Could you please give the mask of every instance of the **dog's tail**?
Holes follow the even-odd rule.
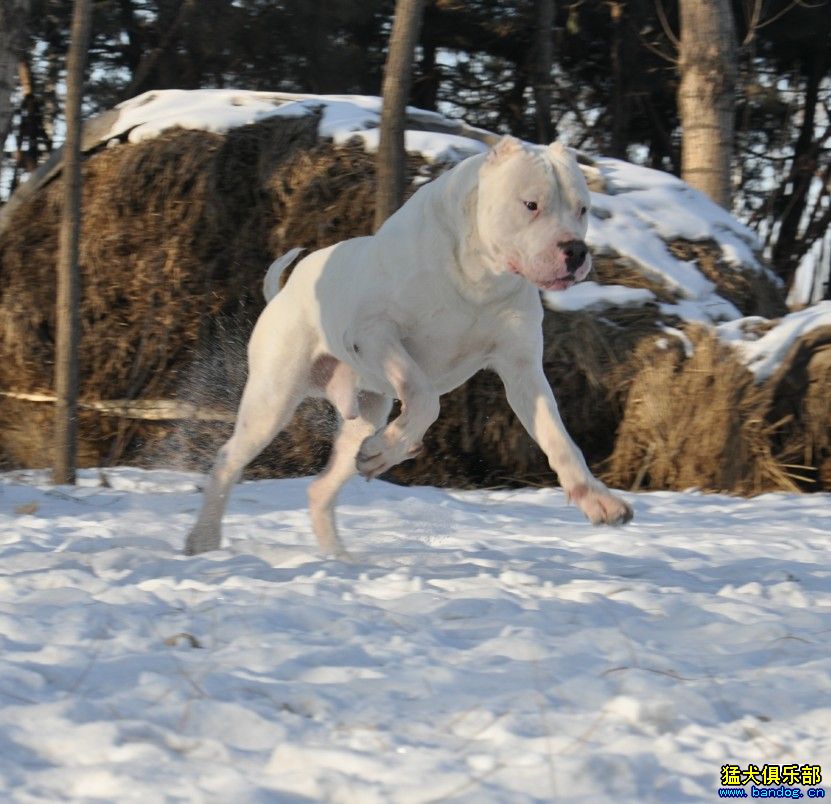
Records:
[[[274,261],[269,267],[263,282],[263,293],[267,303],[278,293],[281,288],[281,278],[286,269],[292,266],[297,259],[306,249],[301,247],[295,247]]]

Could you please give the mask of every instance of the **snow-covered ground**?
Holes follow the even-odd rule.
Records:
[[[0,799],[5,801],[372,802],[715,801],[723,765],[818,765],[831,780],[831,627],[831,496],[774,494],[748,500],[692,493],[629,494],[637,519],[621,530],[591,527],[557,489],[465,493],[358,482],[348,485],[340,511],[345,540],[356,558],[352,565],[318,557],[305,514],[305,479],[246,483],[235,489],[226,525],[228,549],[189,560],[178,553],[198,504],[199,475],[133,469],[106,470],[107,488],[88,470],[80,488],[51,488],[42,473],[11,473],[0,477]]]

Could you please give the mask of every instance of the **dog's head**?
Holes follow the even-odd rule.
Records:
[[[541,289],[562,290],[585,278],[591,268],[591,259],[584,240],[587,231],[590,197],[586,182],[573,154],[560,143],[543,146],[527,145],[512,137],[504,137],[487,155],[480,170],[477,209],[477,224],[479,235],[499,270],[520,275]]]

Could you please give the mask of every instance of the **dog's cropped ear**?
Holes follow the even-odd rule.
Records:
[[[548,145],[548,152],[550,157],[555,160],[564,161],[573,159],[573,153],[564,144],[558,141],[554,141]]]
[[[522,142],[514,136],[506,135],[501,138],[491,149],[487,155],[487,162],[490,164],[496,164],[502,161],[511,155],[523,149]]]

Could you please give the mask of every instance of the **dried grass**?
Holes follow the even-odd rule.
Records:
[[[173,130],[149,142],[106,149],[90,156],[84,163],[84,226],[81,243],[82,301],[81,398],[109,398],[200,397],[199,383],[209,389],[215,407],[234,409],[245,372],[245,343],[262,305],[261,286],[264,270],[272,259],[296,244],[314,248],[371,231],[374,209],[374,159],[356,142],[337,149],[317,139],[317,119],[309,117],[295,120],[281,118],[233,130],[224,136],[199,131]],[[17,209],[0,242],[0,391],[50,392],[53,376],[55,263],[60,202],[60,186],[52,183]],[[223,427],[176,424],[160,425],[84,413],[80,423],[80,458],[82,465],[123,460],[139,461],[177,449],[201,466],[213,451]],[[52,412],[38,404],[4,401],[0,407],[0,461],[18,466],[47,464]],[[318,465],[317,453],[298,451],[292,466]],[[413,176],[427,172],[423,160],[409,159]],[[193,447],[184,448],[185,430],[194,435]],[[327,420],[319,410],[310,419]]]
[[[593,255],[593,270],[588,278],[604,285],[615,284],[629,287],[646,289],[652,292],[659,302],[673,303],[677,301],[677,295],[663,282],[657,277],[651,277],[628,259],[615,255],[604,255]]]
[[[686,330],[695,350],[688,359],[680,349],[656,348],[654,344],[643,345],[636,358],[640,366],[632,384],[613,453],[607,463],[603,478],[614,486],[633,489],[684,489],[693,487],[708,491],[727,491],[748,495],[776,489],[798,490],[798,481],[780,455],[775,455],[772,436],[777,427],[767,419],[770,394],[767,387],[757,385],[752,374],[738,362],[731,348],[720,342],[712,331],[702,327],[691,327]]]
[[[654,307],[609,310],[602,316],[592,313],[545,312],[543,327],[545,345],[543,362],[545,373],[555,391],[563,419],[591,464],[598,464],[609,455],[628,390],[631,357],[640,344],[662,337]],[[423,455],[392,470],[390,478],[400,482],[427,483],[467,487],[527,484],[548,486],[557,483],[540,448],[532,441],[506,402],[504,388],[497,375],[482,371],[464,385],[442,398],[441,416],[427,434]]]
[[[740,268],[726,261],[718,244],[710,240],[695,242],[679,239],[668,242],[668,250],[679,260],[695,262],[698,268],[716,287],[716,292],[733,303],[744,316],[762,316],[768,318],[780,317],[787,312],[783,291],[766,272]]]
[[[808,490],[831,489],[831,327],[822,327],[809,332],[795,343],[775,373],[765,384],[769,400],[768,421],[779,423],[772,437],[772,447],[782,460],[794,466],[794,471],[804,478],[801,485]]]

